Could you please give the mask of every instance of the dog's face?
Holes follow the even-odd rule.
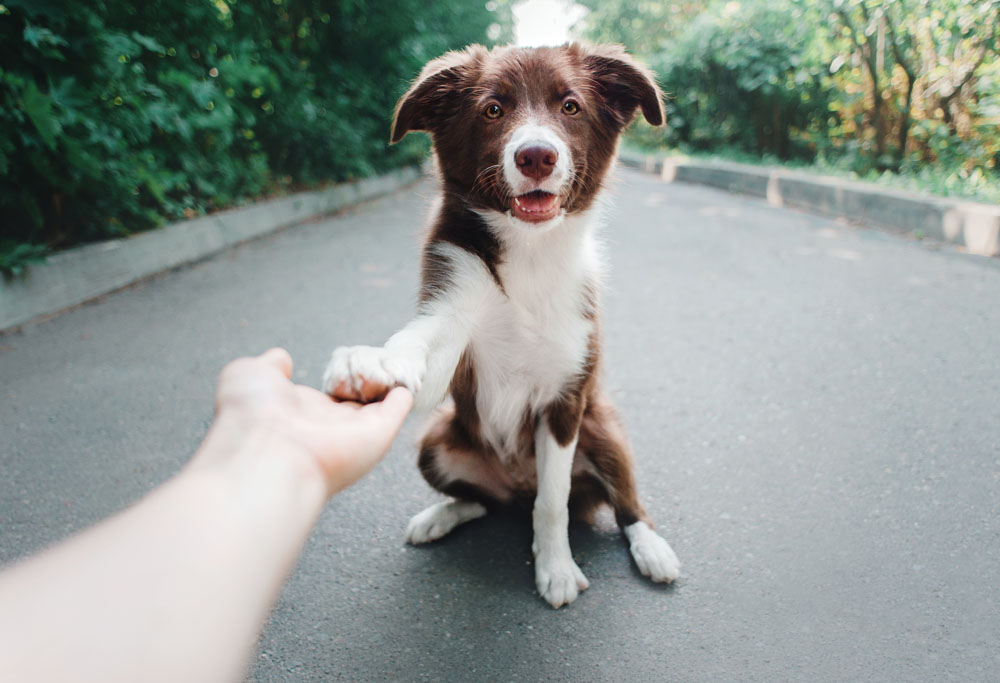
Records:
[[[478,45],[431,61],[398,104],[392,130],[393,143],[413,129],[431,133],[448,192],[457,193],[472,210],[505,213],[525,228],[536,229],[551,225],[564,216],[589,208],[615,155],[619,136],[639,108],[650,124],[659,125],[665,120],[660,93],[650,73],[617,47],[588,48],[574,44],[556,48],[499,48],[489,51]]]

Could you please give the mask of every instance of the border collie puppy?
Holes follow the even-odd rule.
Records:
[[[419,468],[429,485],[450,497],[413,516],[405,534],[413,545],[438,539],[459,525],[503,506],[523,504],[532,508],[536,583],[540,595],[555,608],[573,601],[589,584],[571,555],[567,528],[570,514],[590,520],[597,506],[610,503],[640,572],[661,583],[678,578],[680,565],[669,544],[655,532],[638,498],[629,446],[613,406],[601,388],[599,292],[603,265],[595,237],[600,190],[616,155],[619,136],[638,111],[654,126],[664,123],[661,95],[650,73],[616,46],[588,47],[572,44],[551,48],[486,48],[476,45],[431,61],[397,105],[391,133],[393,143],[410,131],[427,131],[433,139],[441,187],[422,255],[422,280],[417,317],[380,347],[358,346],[336,348],[324,377],[324,390],[338,400],[379,401],[392,386],[403,385],[415,394],[418,407],[437,408],[420,442]]]

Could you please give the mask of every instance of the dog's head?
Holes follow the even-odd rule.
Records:
[[[574,44],[551,48],[497,48],[491,51],[478,45],[447,54],[427,64],[416,81],[397,105],[391,133],[391,142],[398,142],[409,130],[430,132],[448,191],[459,195],[472,210],[506,213],[525,227],[539,228],[590,206],[616,153],[618,137],[639,109],[650,124],[659,125],[665,120],[661,94],[651,74],[617,46],[586,47]]]

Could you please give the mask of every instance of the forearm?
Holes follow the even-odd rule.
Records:
[[[180,474],[132,508],[0,576],[0,680],[118,681],[239,680],[260,628],[326,500],[326,484],[299,459],[281,452],[287,446],[270,435],[244,435],[233,458],[214,458],[211,451],[233,435],[212,432],[198,457]]]

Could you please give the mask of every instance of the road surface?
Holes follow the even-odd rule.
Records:
[[[1000,270],[996,262],[694,186],[662,184],[656,177],[621,170],[604,232],[612,268],[605,300],[606,382],[629,427],[646,507],[685,565],[674,587],[653,586],[639,575],[612,523],[571,529],[573,553],[592,585],[571,607],[554,611],[535,594],[527,520],[497,516],[470,523],[439,543],[414,549],[402,543],[406,519],[437,498],[417,474],[413,445],[421,422],[412,417],[390,455],[369,479],[330,502],[261,640],[249,676],[252,681],[860,681],[996,681],[1000,665]],[[20,557],[118,510],[170,476],[185,462],[209,424],[215,375],[227,360],[278,344],[293,352],[297,380],[315,385],[335,344],[381,343],[412,314],[417,282],[417,234],[434,187],[426,180],[406,191],[243,246],[0,339],[0,562]]]

